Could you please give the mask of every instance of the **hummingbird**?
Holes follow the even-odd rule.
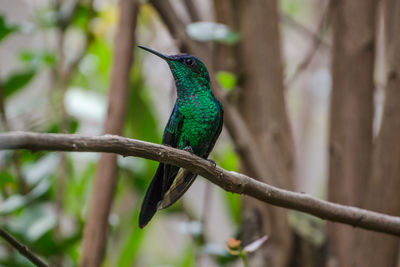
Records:
[[[171,71],[174,78],[177,92],[177,98],[171,114],[163,133],[162,144],[168,146],[188,151],[207,160],[221,132],[223,124],[223,107],[211,90],[209,74],[205,65],[196,57],[188,54],[166,55],[140,45],[139,48],[143,49],[161,58],[166,61]],[[167,208],[178,200],[188,189],[194,181],[197,175],[179,167],[160,163],[148,188],[142,204],[139,216],[139,227],[144,228],[158,210]]]

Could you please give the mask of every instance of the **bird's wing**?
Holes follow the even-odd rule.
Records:
[[[168,190],[178,172],[179,168],[175,166],[171,166],[166,164],[160,163],[154,176],[148,188],[144,199],[142,204],[140,213],[139,218],[139,227],[144,227],[151,219],[154,215],[165,194]],[[173,112],[172,112],[166,127],[163,135],[163,139],[162,143],[172,147],[176,147],[180,136],[180,132],[183,122],[183,118],[178,109],[175,105]]]
[[[170,206],[174,203],[187,191],[194,181],[197,175],[193,174],[186,170],[180,169],[168,191],[165,194],[163,198],[161,203],[159,204],[158,209],[164,209]],[[217,103],[220,107],[221,112],[217,115],[219,116],[218,122],[216,127],[217,129],[214,134],[208,147],[205,154],[204,153],[203,158],[207,158],[214,146],[222,130],[223,124],[223,111],[222,106],[218,101]]]
[[[177,105],[175,104],[173,111],[170,117],[166,127],[164,131],[163,137],[162,144],[170,146],[176,148],[178,144],[180,138],[182,126],[184,121],[184,116],[180,113]],[[178,172],[179,167],[166,164],[164,165],[163,180],[163,195],[168,191],[172,184]]]
[[[162,144],[167,145],[173,147],[177,147],[181,132],[182,124],[183,126],[184,117],[179,110],[177,104],[175,104],[174,108],[167,123],[166,127],[164,131],[162,140]]]
[[[219,105],[220,109],[220,111],[218,115],[219,116],[218,123],[216,127],[217,129],[214,134],[206,152],[203,156],[203,158],[207,158],[211,152],[222,130],[223,124],[223,119],[224,111],[220,102],[218,100],[217,103]]]

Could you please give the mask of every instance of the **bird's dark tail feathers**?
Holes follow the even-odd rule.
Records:
[[[168,190],[163,196],[162,200],[158,206],[158,210],[167,208],[173,204],[182,197],[183,194],[187,191],[194,181],[197,175],[190,172],[184,169],[179,169],[179,171],[175,177],[172,184],[168,189]]]
[[[161,201],[162,197],[163,186],[164,164],[160,163],[148,189],[142,204],[141,209],[139,216],[139,227],[142,228],[147,225],[147,224],[155,214],[157,210],[159,201]]]

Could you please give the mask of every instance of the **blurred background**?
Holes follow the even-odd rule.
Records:
[[[400,216],[400,201],[396,190],[400,185],[400,83],[400,38],[397,33],[400,28],[400,2],[395,0],[307,0],[303,1],[291,0],[163,0],[140,1],[134,0],[0,0],[0,132],[25,131],[95,135],[110,133],[160,144],[163,130],[176,98],[175,86],[168,66],[160,59],[137,48],[140,44],[166,54],[191,53],[205,62],[212,77],[212,88],[225,108],[225,127],[210,157],[225,170],[242,172],[269,184],[336,202],[375,210]],[[31,151],[0,151],[0,207],[1,225],[50,264],[59,266],[243,266],[243,260],[226,249],[226,241],[232,237],[241,241],[241,248],[265,235],[270,239],[247,256],[249,266],[399,266],[399,239],[321,220],[311,216],[270,206],[250,198],[226,192],[199,176],[180,202],[158,213],[144,230],[137,227],[138,212],[147,187],[158,163],[139,158],[83,153],[29,152]],[[0,242],[0,266],[33,266],[27,260],[4,242]]]

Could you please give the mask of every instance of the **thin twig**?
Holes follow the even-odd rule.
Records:
[[[319,31],[315,32],[306,26],[294,19],[290,16],[285,14],[281,14],[280,17],[280,21],[285,24],[292,28],[301,34],[308,36],[308,38],[315,40],[316,40],[321,43],[324,47],[330,47],[330,43],[326,42],[320,35]],[[328,8],[329,6],[329,2],[327,6]]]
[[[331,4],[330,0],[329,0],[321,17],[316,33],[311,34],[312,39],[312,43],[306,55],[295,71],[291,78],[286,81],[286,88],[289,88],[297,79],[303,71],[307,69],[319,49],[322,45],[329,46],[324,40],[322,35],[324,28],[325,24],[329,17]],[[286,15],[284,21],[289,21],[295,24],[295,21]]]
[[[49,267],[50,265],[45,262],[33,253],[29,248],[22,244],[12,236],[6,231],[4,229],[0,228],[0,236],[13,247],[22,255],[28,259],[28,260],[34,264],[39,267]]]
[[[0,134],[0,150],[9,149],[26,149],[34,151],[42,150],[57,151],[90,152],[97,152],[114,153],[126,156],[140,157],[182,167],[200,175],[229,192],[248,195],[266,203],[311,214],[322,219],[338,222],[374,231],[400,236],[400,217],[393,216],[363,209],[338,204],[322,200],[303,193],[298,193],[282,189],[263,183],[243,174],[225,170],[204,159],[185,151],[165,146],[113,135],[95,136],[83,136],[71,134],[46,134],[26,132],[11,132]]]

